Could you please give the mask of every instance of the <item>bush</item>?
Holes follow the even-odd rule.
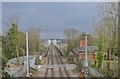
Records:
[[[81,71],[83,68],[82,63],[78,61],[78,63],[76,63],[75,71],[77,72],[81,72]]]
[[[68,63],[71,63],[69,64],[74,63],[74,58],[72,53],[71,51],[68,55]]]
[[[2,79],[10,79],[10,75],[5,71],[3,71],[2,74]]]
[[[38,59],[40,58],[38,56],[35,61],[35,65],[38,65],[43,64],[42,60]]]

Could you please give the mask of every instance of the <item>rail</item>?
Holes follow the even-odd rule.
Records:
[[[50,68],[46,68],[45,77],[47,77],[49,72],[50,72],[50,69],[52,73],[49,75],[52,75],[53,78],[55,74],[54,73],[54,66],[53,68],[54,64],[58,64],[56,66],[60,65],[58,66],[63,65],[64,65],[63,60],[62,62],[61,55],[62,55],[60,50],[54,45],[52,43],[49,45],[49,49],[47,55],[48,56],[47,59],[47,63],[48,67],[49,65],[53,66]],[[63,69],[62,71],[61,67],[58,67],[59,71],[59,75],[60,77],[64,77],[66,73],[66,77],[69,79],[70,79],[69,75],[66,69],[64,68],[66,67],[62,67]],[[54,58],[55,56],[55,60]]]
[[[69,75],[66,69],[63,67],[63,69],[64,69],[68,79],[70,79]],[[64,64],[60,56],[57,57],[60,59],[61,64]],[[56,54],[62,54],[59,52],[61,52],[56,46],[55,47],[59,53]]]

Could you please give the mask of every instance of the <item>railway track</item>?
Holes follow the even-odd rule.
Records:
[[[53,60],[52,56],[51,47],[50,45],[48,50],[47,57],[47,63],[48,67],[49,65],[53,65]],[[53,68],[46,68],[45,78],[46,77],[52,77],[53,75]],[[51,76],[51,74],[52,74],[52,75]]]
[[[69,75],[66,69],[65,69],[65,67],[60,67],[60,65],[63,65],[64,66],[64,64],[62,60],[61,55],[60,55],[60,52],[57,48],[53,43],[50,44],[49,49],[47,54],[47,63],[46,64],[47,64],[47,66],[50,66],[50,67],[46,68],[45,77],[59,77],[59,78],[65,78],[66,79],[67,78],[67,79],[70,79]],[[56,65],[56,67],[53,67],[54,66]],[[51,66],[52,66],[52,67]],[[59,66],[59,67],[58,67]]]
[[[58,64],[62,64],[59,62],[58,55],[59,57],[58,53],[55,53],[55,57]],[[63,76],[62,73],[62,71],[60,67],[59,70],[61,77]],[[54,49],[53,52],[54,54]]]
[[[65,76],[66,75],[62,76],[67,78],[70,79],[69,75],[66,69],[65,68],[64,66],[63,68],[65,72],[62,72],[62,74],[65,73],[67,75]],[[60,64],[64,65],[64,64],[60,55],[57,55],[57,57],[60,61]],[[55,45],[56,51],[56,52],[60,52],[57,48]],[[61,53],[56,53],[59,54]]]

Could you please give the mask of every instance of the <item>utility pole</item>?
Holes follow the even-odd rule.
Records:
[[[29,59],[28,46],[28,33],[26,31],[26,53],[27,57],[26,55],[27,60],[26,58],[27,62],[26,60],[27,64],[27,73],[26,77],[27,77],[31,76],[29,74]]]
[[[85,66],[88,66],[87,55],[87,34],[85,37]]]
[[[89,76],[88,75],[88,66],[87,53],[87,34],[85,37],[85,60],[84,64],[85,68],[85,77]]]

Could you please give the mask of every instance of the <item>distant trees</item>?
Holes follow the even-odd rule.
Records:
[[[80,35],[80,40],[85,40],[85,36],[88,35],[84,32],[83,31]]]
[[[80,33],[79,30],[77,30],[73,28],[68,28],[64,30],[64,35],[65,35],[68,42],[70,42],[79,36]]]
[[[67,48],[67,52],[72,52],[72,49],[80,46],[80,40],[86,41],[85,40],[85,36],[87,35],[88,37],[88,45],[93,45],[93,39],[92,41],[93,37],[91,34],[86,34],[87,33],[83,32],[82,33],[78,30],[74,28],[68,28],[64,30],[64,34],[67,40],[68,44]],[[66,54],[67,54],[67,53],[66,52]]]
[[[26,55],[26,39],[25,32],[20,31],[18,27],[20,26],[18,26],[18,22],[16,18],[17,17],[12,18],[14,17],[10,18],[9,23],[9,28],[7,33],[3,35],[2,36],[2,40],[1,38],[2,44],[2,50],[3,54],[1,55],[3,55],[2,60],[6,62],[7,62],[7,60],[12,58],[17,57],[18,61],[18,65],[19,63],[19,56],[23,56]],[[36,54],[33,52],[38,52],[40,49],[40,32],[38,28],[35,28],[33,27],[28,29],[29,37],[29,50],[30,54]]]
[[[67,40],[68,44],[67,51],[70,52],[72,51],[72,49],[78,46],[79,46],[79,39],[80,31],[73,28],[68,28],[64,30],[64,34]]]
[[[92,35],[93,34],[88,34],[84,32],[82,32],[81,34],[80,32],[79,39],[78,37],[79,41],[77,41],[79,45],[80,40],[84,41],[85,43],[85,36],[87,35],[88,44],[86,45],[91,46],[92,46],[94,42],[94,40],[92,39],[94,39]]]
[[[20,31],[19,34],[19,50],[20,54],[19,52],[20,56],[25,56],[26,50],[26,38],[25,33]]]
[[[29,40],[29,49],[31,54],[36,54],[37,51],[38,53],[41,49],[41,47],[40,43],[41,45],[40,34],[40,29],[38,28],[30,27],[29,29],[28,27]]]

